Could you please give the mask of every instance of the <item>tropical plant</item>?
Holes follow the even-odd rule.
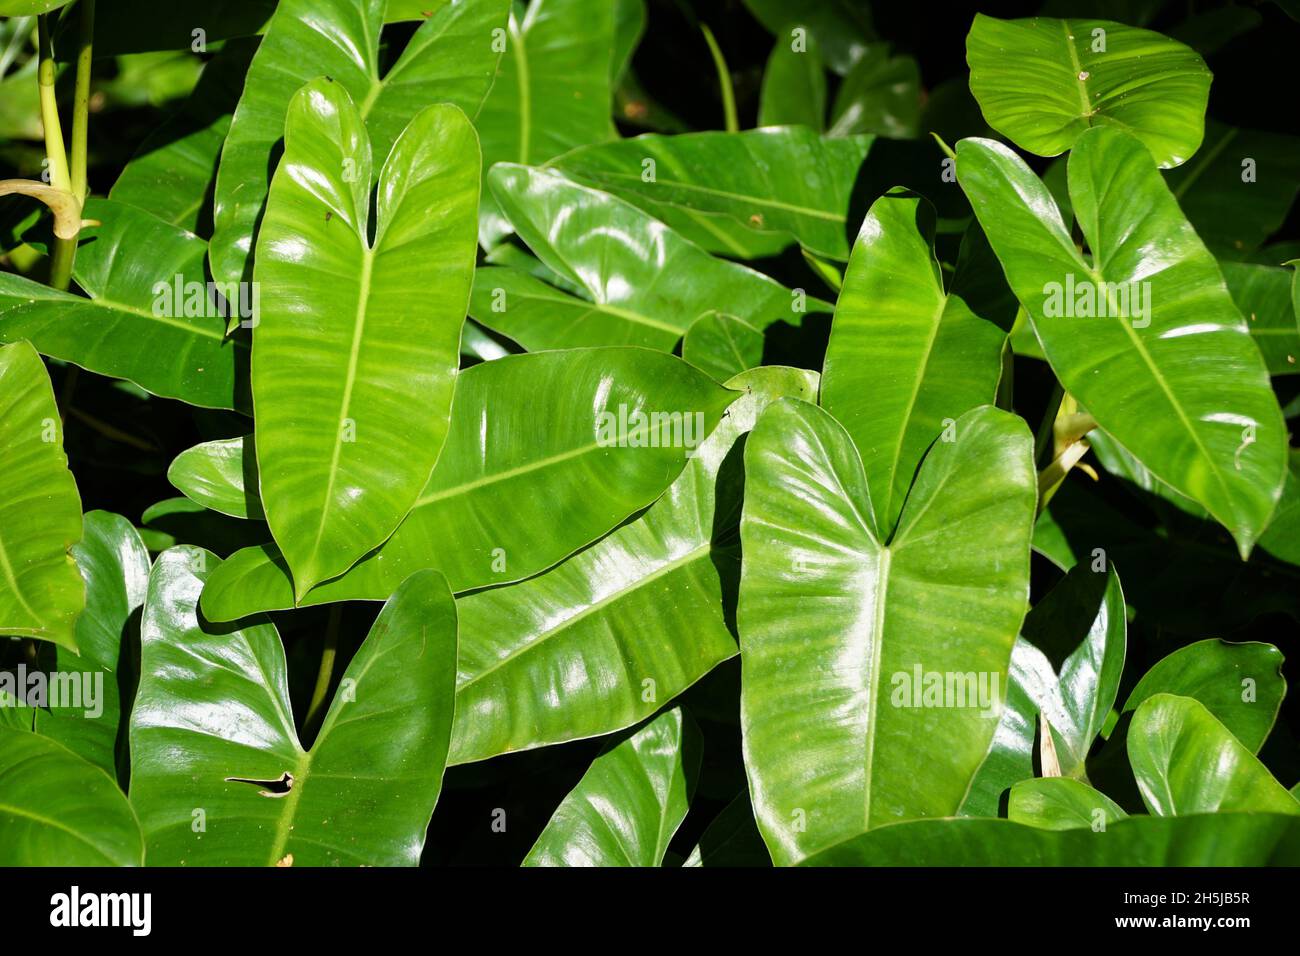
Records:
[[[1232,79],[1256,59],[1244,43],[1296,43],[1295,4],[1186,11],[1161,3],[1051,3],[1030,19],[878,10],[839,1],[297,0],[250,4],[0,0],[0,127],[15,175],[0,184],[0,865],[1022,865],[1250,865],[1300,862],[1300,754],[1284,659],[1300,632],[1300,456],[1287,431],[1300,412],[1300,237],[1291,206],[1300,187],[1300,135],[1292,115],[1252,112]],[[966,44],[947,74],[928,52]]]

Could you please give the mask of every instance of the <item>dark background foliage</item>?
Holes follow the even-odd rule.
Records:
[[[1067,533],[1100,534],[1120,571],[1135,618],[1130,624],[1126,678],[1119,701],[1149,666],[1176,648],[1205,637],[1273,642],[1290,658],[1285,671],[1294,679],[1300,655],[1300,570],[1259,553],[1243,566],[1221,527],[1190,518],[1122,480],[1102,472],[1099,483],[1075,472],[1058,497]],[[890,2],[870,5],[876,29],[896,50],[918,59],[926,97],[946,84],[966,90],[965,38],[976,10],[1000,17],[1051,15],[1113,19],[1179,36],[1190,18],[1237,6],[1254,26],[1205,55],[1214,76],[1208,116],[1235,125],[1300,136],[1293,93],[1300,26],[1276,5],[1150,0],[1050,0],[988,3]],[[72,381],[65,366],[50,361],[55,387],[67,415],[66,446],[85,508],[120,512],[146,529],[151,549],[179,542],[200,544],[224,555],[263,538],[246,523],[208,512],[158,513],[157,503],[179,497],[164,475],[174,455],[200,441],[242,434],[249,426],[241,416],[186,407],[82,371]],[[596,739],[450,769],[429,835],[424,863],[517,863],[604,742]],[[648,27],[633,60],[633,70],[649,96],[690,130],[722,128],[723,110],[714,67],[697,24],[704,22],[714,31],[733,75],[741,128],[756,125],[761,78],[774,39],[739,0],[648,0]],[[193,58],[181,54],[133,73],[111,58],[99,62],[92,118],[91,191],[104,195],[127,160],[180,101]],[[705,826],[745,784],[738,729],[739,664],[733,659],[689,691],[685,699],[704,732],[704,755],[696,800],[669,853],[686,854]],[[318,607],[276,616],[289,656],[292,694],[301,709],[310,695],[329,610]],[[1300,779],[1296,734],[1300,732],[1300,695],[1291,694],[1262,758],[1285,787]],[[959,187],[936,182],[937,148],[928,139],[898,146],[899,169],[941,207]],[[772,336],[764,362],[820,368],[825,327]],[[1052,379],[1045,365],[1032,359],[1015,360],[1016,409],[1033,424],[1040,420]],[[966,93],[955,109],[926,116],[948,141],[981,131],[978,110]],[[15,136],[0,146],[0,164],[25,177],[40,173],[39,133],[29,141]],[[753,264],[788,284],[818,287],[796,248],[776,260]],[[346,660],[365,634],[378,606],[355,604],[344,608],[341,652]],[[0,119],[35,111],[35,87],[8,83],[0,88]],[[33,206],[9,202],[0,213],[0,230],[30,226]],[[1035,556],[1033,586],[1035,600],[1060,578],[1059,570]],[[415,25],[387,29],[388,56],[394,59]],[[1272,242],[1300,240],[1299,206]],[[881,189],[863,188],[850,222],[855,223]],[[1284,408],[1297,397],[1296,377],[1278,379]],[[622,117],[619,131],[628,136],[645,131]],[[1027,157],[1040,173],[1048,161]],[[492,826],[504,810],[505,832]]]

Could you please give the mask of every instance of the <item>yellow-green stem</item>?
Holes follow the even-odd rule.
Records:
[[[728,66],[720,48],[710,28],[704,23],[700,27],[710,51],[718,75],[724,111],[725,128],[727,132],[739,132],[739,126],[733,86]]]
[[[87,175],[88,127],[95,7],[95,0],[79,0],[78,11],[80,18],[71,139],[70,174],[71,190],[83,206],[88,192]]]

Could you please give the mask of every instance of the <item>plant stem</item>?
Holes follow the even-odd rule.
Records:
[[[710,28],[701,22],[700,28],[708,45],[718,76],[724,108],[725,128],[727,132],[739,132],[739,126],[733,86],[728,66],[720,48]]]
[[[70,173],[71,189],[80,203],[84,205],[88,190],[87,179],[88,127],[94,25],[96,0],[79,0],[78,7],[80,18],[71,139]]]
[[[50,35],[49,13],[38,16],[38,88],[50,186],[71,194],[72,186],[58,109],[55,87],[56,72]],[[51,239],[49,284],[59,290],[66,290],[70,285],[77,241],[75,237],[67,239],[56,237]]]
[[[67,156],[59,117],[55,91],[55,65],[49,27],[49,13],[38,16],[38,80],[41,116],[43,126],[50,185],[66,192],[72,192]]]
[[[1063,387],[1058,380],[1053,386],[1045,412],[1037,431],[1035,443],[1035,460],[1040,469],[1050,462],[1049,452],[1052,448],[1052,443],[1054,432],[1054,427],[1064,394]]]
[[[335,661],[337,654],[338,642],[341,620],[341,606],[337,604],[331,606],[319,668],[316,682],[303,725],[304,739],[309,740],[313,738],[324,714],[324,707],[327,693],[332,682]]]

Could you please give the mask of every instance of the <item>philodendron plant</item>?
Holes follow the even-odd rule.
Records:
[[[0,322],[0,865],[991,865],[1250,865],[1300,862],[1300,758],[1285,698],[1284,651],[1300,632],[1300,458],[1289,442],[1300,353],[1291,205],[1300,186],[1300,138],[1207,120],[1213,62],[1265,17],[1118,22],[1048,17],[963,21],[967,62],[933,78],[878,33],[864,4],[748,1],[706,24],[687,5],[624,0],[290,0],[261,4],[119,2],[0,0],[0,119],[21,175],[4,181]],[[1271,8],[1269,30],[1300,31]]]

